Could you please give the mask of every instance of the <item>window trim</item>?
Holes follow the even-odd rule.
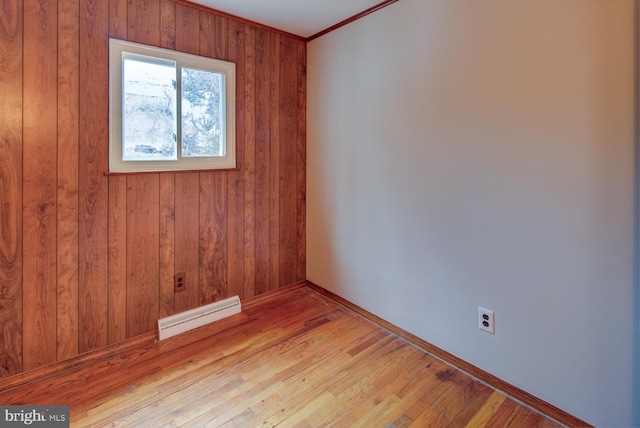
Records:
[[[191,171],[221,169],[236,169],[236,111],[235,107],[236,89],[236,64],[231,62],[121,40],[109,38],[109,174],[116,173],[128,173],[178,171]],[[178,160],[172,161],[123,161],[122,156],[122,99],[123,89],[122,80],[124,69],[123,52],[169,60],[176,62],[176,71],[178,80],[181,66],[217,72],[224,75],[224,89],[225,101],[224,105],[225,123],[225,155],[217,157],[181,157],[178,149]],[[177,127],[179,136],[182,119],[180,113],[181,95],[178,90],[177,98],[178,108]]]

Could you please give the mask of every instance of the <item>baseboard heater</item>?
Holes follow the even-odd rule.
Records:
[[[159,340],[165,339],[227,317],[241,312],[241,303],[238,295],[229,298],[215,302],[211,304],[193,309],[158,320],[158,332]]]

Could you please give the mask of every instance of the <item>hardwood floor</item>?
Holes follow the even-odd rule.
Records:
[[[256,426],[305,427],[399,427],[476,426],[555,427],[560,425],[481,383],[306,287],[252,301],[243,307],[242,313],[194,331],[112,356],[5,391],[0,391],[0,404],[65,404],[71,407],[71,427],[116,427],[252,427]]]

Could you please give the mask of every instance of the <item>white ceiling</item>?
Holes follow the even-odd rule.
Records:
[[[197,3],[262,24],[304,37],[308,37],[361,12],[381,2],[381,0],[192,0]]]

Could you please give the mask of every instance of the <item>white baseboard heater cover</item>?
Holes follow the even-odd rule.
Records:
[[[229,298],[215,302],[211,304],[193,309],[158,320],[158,331],[159,341],[210,323],[241,312],[241,303],[238,295]]]

